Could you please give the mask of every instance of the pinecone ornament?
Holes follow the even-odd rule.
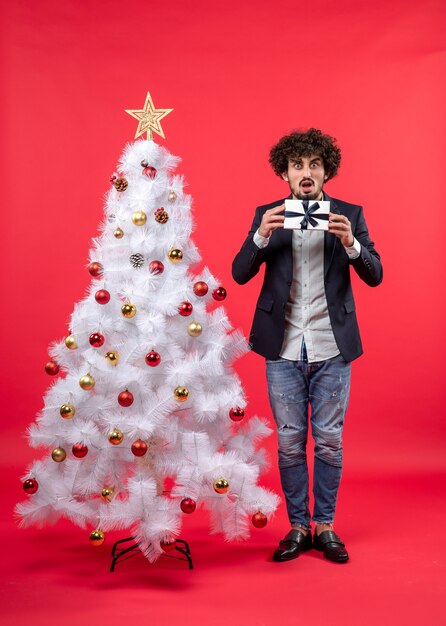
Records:
[[[155,212],[155,221],[161,224],[165,224],[168,221],[169,217],[167,211],[166,212],[164,208],[158,208]]]
[[[116,178],[116,180],[114,180],[113,184],[115,188],[118,192],[121,192],[126,190],[128,186],[128,181],[124,178]]]
[[[130,257],[130,261],[134,268],[141,268],[144,264],[144,258],[143,254],[139,253],[135,253],[137,254],[132,254]]]

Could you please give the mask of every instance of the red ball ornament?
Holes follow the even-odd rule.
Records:
[[[91,334],[89,338],[89,342],[91,346],[97,348],[101,347],[104,343],[104,336],[100,333],[96,332],[96,333]]]
[[[107,290],[103,289],[96,291],[95,298],[96,302],[102,305],[107,304],[110,300],[110,294]]]
[[[245,414],[244,409],[243,409],[239,407],[234,407],[236,408],[231,408],[229,412],[229,416],[231,420],[237,422],[242,420]]]
[[[149,268],[150,273],[157,275],[157,274],[161,274],[164,270],[164,266],[162,262],[158,260],[155,260],[151,262],[150,261]]]
[[[125,390],[118,395],[118,402],[121,406],[126,407],[130,407],[134,400],[133,394],[127,390]]]
[[[189,498],[184,498],[181,502],[180,506],[182,511],[187,514],[189,514],[193,513],[196,509],[196,503],[193,499]]]
[[[212,293],[212,297],[217,301],[221,301],[225,299],[227,295],[226,289],[220,286],[221,287],[216,288]]]
[[[97,262],[93,262],[88,266],[88,270],[90,274],[94,277],[99,277],[101,276],[103,271],[103,267],[101,263]]]
[[[53,360],[50,361],[45,364],[45,370],[47,374],[53,376],[58,374],[60,369],[58,363]]]
[[[145,358],[146,364],[152,367],[154,367],[158,366],[161,360],[160,354],[155,351],[150,351],[146,356]]]
[[[160,542],[160,545],[162,549],[166,552],[168,552],[173,551],[176,547],[176,540],[172,538],[173,539],[166,539]]]
[[[72,446],[72,453],[74,457],[79,458],[83,458],[87,455],[88,451],[88,447],[85,445],[81,443],[77,443]]]
[[[34,478],[29,478],[31,479],[26,479],[23,483],[23,488],[26,493],[31,495],[37,492],[39,486],[37,480]]]
[[[202,297],[206,295],[208,291],[208,285],[203,281],[199,281],[194,284],[193,288],[195,295]]]
[[[193,310],[193,306],[190,302],[186,301],[185,301],[180,304],[178,308],[179,314],[186,317],[186,316],[190,316]]]
[[[262,528],[266,526],[268,521],[266,516],[262,513],[260,512],[256,512],[252,517],[252,524],[257,528]]]
[[[141,457],[145,455],[147,451],[148,447],[146,443],[145,442],[141,440],[137,440],[132,444],[131,449],[132,453],[137,457]]]
[[[150,166],[148,166],[143,169],[143,174],[147,176],[149,178],[153,180],[156,176],[157,175],[157,171],[154,167]]]

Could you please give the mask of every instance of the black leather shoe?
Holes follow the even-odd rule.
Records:
[[[312,546],[312,540],[310,531],[309,530],[306,536],[301,530],[295,529],[291,529],[287,534],[284,539],[279,542],[279,546],[275,551],[273,555],[273,560],[279,562],[286,561],[297,558],[302,551],[310,550]]]
[[[336,533],[330,529],[322,532],[318,535],[315,531],[313,542],[313,546],[315,549],[323,552],[325,557],[330,560],[339,563],[344,563],[348,561],[349,556],[344,544]]]

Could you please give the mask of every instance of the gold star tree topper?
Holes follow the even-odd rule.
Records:
[[[174,109],[155,109],[150,93],[148,91],[143,110],[124,110],[133,117],[139,121],[135,136],[135,139],[147,132],[147,139],[152,139],[153,131],[165,139],[165,136],[161,126],[160,121]]]

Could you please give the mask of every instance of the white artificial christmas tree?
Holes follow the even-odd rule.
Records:
[[[148,93],[143,111],[127,111],[140,120],[137,136],[147,132],[149,140],[140,139],[126,146],[105,201],[105,215],[98,237],[93,239],[88,268],[93,277],[87,296],[76,305],[70,321],[69,337],[51,346],[47,373],[54,375],[61,373],[44,397],[44,407],[29,431],[31,446],[49,449],[48,457],[33,463],[24,476],[24,487],[29,499],[16,507],[23,525],[50,523],[62,516],[91,531],[90,542],[100,545],[107,530],[128,528],[138,545],[151,562],[175,544],[184,514],[192,513],[201,502],[211,511],[212,532],[223,532],[227,540],[249,537],[250,522],[261,528],[276,509],[279,497],[257,484],[260,472],[266,463],[264,450],[257,445],[271,430],[259,417],[245,418],[246,398],[240,381],[231,366],[247,349],[242,333],[232,329],[223,307],[208,306],[224,299],[227,294],[206,268],[194,276],[191,268],[201,260],[192,239],[191,197],[185,194],[183,177],[172,174],[179,160],[151,139],[152,129],[164,137],[159,121],[170,110],[156,110]],[[166,489],[166,478],[173,487]]]

